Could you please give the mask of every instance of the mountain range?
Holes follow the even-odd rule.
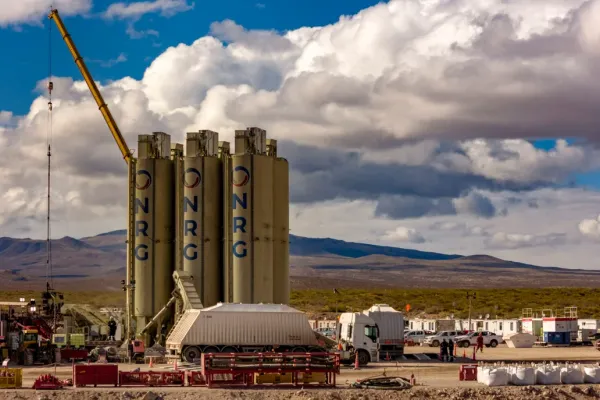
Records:
[[[600,271],[567,269],[554,267],[544,267],[503,260],[485,255],[471,255],[445,254],[393,247],[356,243],[327,238],[312,238],[290,235],[290,271],[292,287],[297,289],[314,288],[500,288],[547,287],[595,287],[600,285]],[[51,241],[52,255],[52,276],[56,287],[62,290],[121,290],[120,282],[125,276],[126,246],[126,230],[119,230],[79,239],[68,237]],[[3,237],[0,240],[0,290],[15,289],[27,289],[38,290],[45,286],[46,278],[50,272],[47,261],[46,241]]]

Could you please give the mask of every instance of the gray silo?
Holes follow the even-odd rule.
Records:
[[[218,133],[207,130],[188,133],[186,143],[186,156],[184,160],[183,183],[184,188],[183,211],[184,216],[183,237],[183,270],[192,274],[197,292],[204,306],[209,307],[218,303],[222,297],[221,267],[222,251],[221,229],[222,225],[222,176],[221,161],[218,157]]]

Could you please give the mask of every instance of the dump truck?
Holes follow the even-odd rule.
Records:
[[[194,362],[200,359],[202,353],[274,352],[318,352],[327,351],[340,353],[341,359],[347,363],[352,362],[355,356],[354,349],[350,346],[338,351],[338,343],[312,330],[307,317],[304,313],[286,305],[272,304],[253,304],[219,303],[214,306],[201,309],[186,309],[167,337],[166,344],[167,357],[181,358],[183,361]]]

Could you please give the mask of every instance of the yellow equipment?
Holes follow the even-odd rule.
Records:
[[[132,305],[133,270],[135,231],[134,211],[135,193],[135,184],[136,160],[133,156],[112,115],[83,60],[56,9],[52,9],[48,16],[48,18],[54,21],[73,58],[97,104],[115,141],[121,152],[124,159],[128,166],[128,214],[127,237],[127,262],[126,266],[127,272],[127,281],[123,284],[126,291],[126,337],[131,338],[131,323],[133,306]],[[49,82],[49,89],[52,90],[53,84]]]
[[[18,368],[4,368],[0,370],[0,389],[22,388],[22,369]]]
[[[56,9],[52,9],[47,18],[54,20],[73,57],[75,62],[84,78],[114,138],[127,164],[131,160],[132,154],[127,145],[114,119],[85,64],[74,43],[66,29]]]

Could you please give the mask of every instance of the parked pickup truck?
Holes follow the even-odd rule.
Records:
[[[408,330],[410,331],[405,331],[404,336],[405,341],[407,344],[410,343],[418,344],[422,343],[426,336],[426,332],[422,330]]]
[[[454,340],[458,347],[469,347],[477,344],[477,337],[479,336],[479,332],[473,332],[468,334],[455,337]],[[503,338],[500,336],[488,331],[481,331],[484,341],[484,345],[487,347],[496,347],[498,344],[503,342]]]
[[[442,331],[430,336],[425,337],[422,343],[423,346],[439,347],[441,343],[444,339],[447,341],[452,340],[462,332],[454,331]]]

